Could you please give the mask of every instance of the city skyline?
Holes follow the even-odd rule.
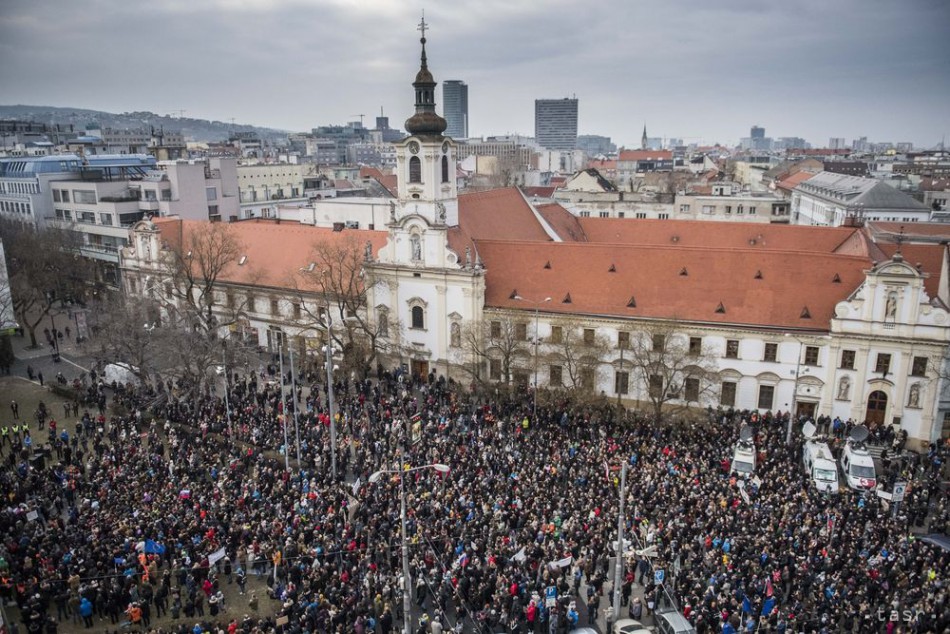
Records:
[[[685,142],[737,144],[753,124],[765,127],[769,137],[801,136],[820,147],[832,137],[867,137],[872,141],[909,142],[931,148],[950,132],[950,81],[945,72],[950,53],[939,41],[950,18],[950,4],[928,0],[820,3],[810,0],[791,6],[753,6],[730,0],[711,6],[701,3],[613,2],[577,21],[576,5],[560,1],[528,6],[490,0],[427,7],[429,65],[437,81],[461,77],[471,88],[469,135],[532,134],[534,99],[576,96],[581,101],[578,134],[608,135],[619,145],[637,148],[644,121],[654,136],[683,138]],[[411,89],[406,79],[418,64],[418,24],[422,4],[379,0],[356,5],[328,0],[219,0],[203,3],[177,1],[141,5],[102,0],[92,5],[7,3],[0,17],[0,85],[4,85],[4,102],[124,111],[148,110],[301,131],[323,124],[350,121],[383,108],[397,127],[410,115]],[[65,50],[75,63],[63,64]]]

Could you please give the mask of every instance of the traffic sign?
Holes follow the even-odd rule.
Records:
[[[662,569],[657,569],[654,574],[654,581],[657,585],[662,584],[665,578],[665,571]]]
[[[907,486],[907,482],[895,482],[893,488],[892,498],[892,502],[901,502],[904,498]]]

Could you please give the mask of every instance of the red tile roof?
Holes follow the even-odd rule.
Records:
[[[862,281],[869,264],[867,258],[823,253],[745,248],[665,246],[640,246],[633,250],[629,245],[568,243],[547,244],[490,240],[478,241],[478,251],[487,268],[486,306],[524,309],[524,303],[510,299],[513,292],[535,301],[550,296],[553,301],[543,307],[547,312],[655,318],[782,328],[827,329],[836,303],[846,298]],[[801,317],[806,306],[811,319]],[[836,272],[842,283],[832,282]],[[726,312],[716,312],[721,302]],[[634,299],[635,309],[627,306]]]
[[[634,245],[671,246],[722,248],[748,248],[753,245],[756,250],[783,250],[830,253],[857,229],[768,224],[681,220],[594,218],[578,218],[589,242]]]
[[[357,248],[362,249],[366,241],[370,241],[376,254],[387,243],[388,231],[347,230],[336,232],[329,228],[319,228],[295,223],[257,222],[243,221],[222,226],[232,233],[242,247],[242,255],[248,256],[244,265],[233,263],[224,268],[220,279],[227,282],[282,288],[292,287],[293,279],[314,260],[313,249],[316,244],[325,241],[340,242],[353,240]],[[179,244],[181,237],[187,245],[190,234],[200,227],[208,227],[207,222],[174,218],[158,218],[153,221],[161,231],[163,240],[171,244]]]
[[[799,184],[811,178],[817,174],[814,172],[803,170],[804,171],[799,171],[775,183],[777,188],[790,191]]]
[[[672,151],[666,150],[627,150],[620,153],[619,157],[619,161],[672,160]]]
[[[577,217],[572,214],[558,203],[536,205],[536,208],[542,216],[554,230],[563,241],[587,242],[587,238],[583,228],[580,224]]]
[[[944,237],[950,242],[950,224],[944,223],[908,223],[875,221],[868,223],[869,230],[876,234],[882,233],[891,234],[896,237],[903,233],[907,241],[913,241],[915,237],[936,238]]]
[[[556,187],[549,187],[532,186],[530,187],[521,187],[524,194],[530,198],[536,196],[540,198],[550,198],[554,193]]]

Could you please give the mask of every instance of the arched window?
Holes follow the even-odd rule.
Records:
[[[420,158],[415,156],[410,158],[409,165],[409,183],[422,183],[421,174],[421,162]]]
[[[378,312],[378,335],[381,337],[388,337],[389,333],[388,311],[382,310]]]
[[[447,156],[443,156],[441,160],[442,183],[449,183],[449,162]]]
[[[413,306],[411,310],[411,327],[415,329],[425,329],[424,316],[424,311],[423,307],[419,306]]]

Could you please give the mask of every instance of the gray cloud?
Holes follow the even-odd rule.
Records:
[[[577,95],[580,100],[580,132],[611,135],[617,143],[637,144],[644,122],[652,135],[688,137],[692,140],[735,142],[754,124],[764,125],[770,136],[803,136],[820,145],[830,136],[867,136],[874,140],[911,141],[929,147],[950,131],[950,50],[945,46],[950,4],[941,0],[800,0],[796,3],[681,0],[604,0],[581,6],[566,0],[460,0],[428,7],[430,65],[437,79],[463,79],[469,83],[472,133],[533,132],[533,99]],[[381,106],[397,125],[411,113],[411,81],[418,64],[417,24],[422,3],[399,0],[181,0],[141,3],[118,0],[0,0],[0,82],[3,102],[77,106],[117,111],[148,110],[165,113],[184,109],[193,116],[304,130],[319,124],[352,120],[355,113],[376,114]]]

